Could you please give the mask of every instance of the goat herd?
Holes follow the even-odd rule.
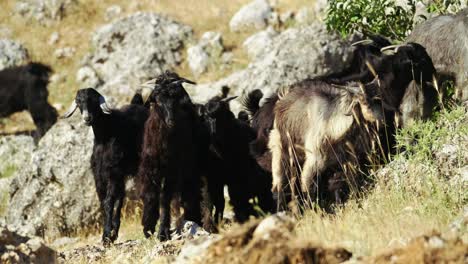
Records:
[[[183,209],[183,218],[202,224],[207,230],[214,231],[223,218],[224,205],[224,189],[226,185],[236,221],[243,222],[251,216],[315,204],[323,205],[342,204],[350,194],[368,184],[367,176],[374,166],[385,161],[395,148],[394,136],[397,128],[404,126],[415,120],[429,117],[439,102],[434,65],[422,45],[414,43],[391,46],[389,41],[379,36],[370,36],[366,39],[355,43],[354,55],[351,64],[343,71],[311,79],[307,79],[280,90],[266,99],[260,90],[253,90],[241,100],[245,109],[236,117],[229,108],[229,102],[237,97],[228,97],[229,88],[225,87],[220,95],[210,99],[206,104],[194,104],[182,84],[192,82],[172,72],[166,72],[143,85],[153,89],[145,103],[140,93],[135,94],[130,104],[118,109],[109,109],[104,97],[93,88],[81,89],[64,117],[69,117],[79,108],[85,123],[93,128],[95,139],[91,162],[97,190],[104,216],[103,243],[109,244],[116,240],[119,231],[121,211],[125,194],[125,176],[134,174],[144,207],[142,218],[143,232],[147,238],[155,233],[156,224],[160,218],[160,226],[157,235],[160,240],[170,239],[171,202],[176,198]]]
[[[156,223],[161,220],[157,236],[161,240],[170,239],[171,205],[176,210],[183,209],[183,218],[197,223],[214,233],[222,220],[225,205],[224,190],[226,185],[236,221],[243,222],[252,216],[284,210],[299,210],[304,207],[317,205],[328,209],[343,203],[353,193],[370,184],[369,173],[394,153],[396,129],[406,126],[415,120],[428,118],[438,106],[438,93],[435,78],[436,72],[431,59],[423,46],[415,43],[393,45],[385,38],[378,36],[368,36],[355,44],[351,64],[342,71],[302,81],[284,88],[265,98],[260,90],[252,91],[241,98],[244,109],[236,117],[230,109],[229,102],[237,97],[229,97],[229,88],[224,87],[221,94],[212,98],[205,104],[194,104],[182,84],[192,82],[169,71],[142,85],[153,89],[145,102],[141,93],[136,93],[129,104],[117,109],[111,109],[102,95],[93,88],[80,89],[70,107],[63,117],[68,119],[78,108],[85,124],[92,127],[95,136],[91,164],[97,192],[104,218],[103,243],[108,245],[117,240],[125,194],[125,178],[130,175],[135,176],[139,193],[143,203],[142,226],[146,238],[156,233]],[[11,71],[25,72],[23,80],[12,81],[10,72],[0,74],[1,82],[13,82],[22,87],[12,98],[28,95],[25,101],[17,100],[12,109],[0,109],[2,113],[8,114],[25,108],[29,109],[42,135],[56,121],[57,113],[47,102],[47,89],[25,89],[31,85],[45,87],[50,69],[41,64],[33,63]],[[48,111],[33,111],[43,101]]]

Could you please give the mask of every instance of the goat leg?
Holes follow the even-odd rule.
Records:
[[[117,240],[119,231],[120,225],[121,212],[125,195],[125,188],[123,184],[118,184],[117,188],[116,186],[117,197],[114,205],[115,209],[115,213],[114,213],[112,222],[111,241],[113,241]]]
[[[104,201],[104,230],[102,239],[103,243],[105,246],[109,246],[113,241],[111,237],[112,227],[112,223],[114,207],[116,199],[116,189],[115,185],[116,184],[109,180],[108,185],[106,197]]]
[[[184,219],[187,220],[192,221],[202,226],[201,219],[201,210],[200,205],[201,199],[200,186],[200,182],[198,179],[197,175],[191,175],[192,178],[184,182],[182,193],[181,193],[184,211]]]
[[[237,183],[233,184],[229,184],[228,189],[230,200],[231,205],[233,206],[233,210],[235,215],[236,221],[243,223],[243,222],[247,221],[250,215],[256,215],[252,205],[249,202],[249,193],[246,193],[244,188]]]
[[[159,229],[158,234],[158,239],[161,241],[165,241],[170,239],[170,206],[173,194],[175,190],[175,185],[171,177],[166,177],[165,181],[161,195],[161,220]]]
[[[146,238],[148,238],[155,233],[156,224],[159,218],[159,186],[153,185],[147,187],[145,191],[144,190],[143,201],[144,206],[143,211],[142,222],[143,228],[143,232]]]

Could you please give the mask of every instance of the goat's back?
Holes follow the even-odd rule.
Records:
[[[38,63],[30,63],[26,65],[11,67],[0,71],[0,117],[4,117],[18,111],[26,109],[31,100],[47,104],[48,93],[47,89],[48,79],[49,75],[52,71],[50,67],[46,65]]]

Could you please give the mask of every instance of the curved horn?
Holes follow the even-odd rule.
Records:
[[[156,82],[156,78],[155,78],[153,79],[152,79],[142,84],[140,84],[140,87],[152,89],[154,89]]]
[[[401,46],[401,44],[397,44],[399,45],[391,45],[384,47],[379,50],[382,52],[388,50],[397,48]]]
[[[107,104],[104,96],[101,95],[99,98],[99,100],[100,106],[103,111],[104,114],[111,114],[112,111]]]
[[[73,100],[73,101],[66,113],[62,116],[61,117],[62,119],[67,118],[68,118],[75,112],[78,107],[78,105],[77,105],[75,100]]]
[[[222,101],[227,102],[228,102],[237,98],[239,96],[233,96],[223,99],[222,100]]]
[[[170,83],[173,84],[177,84],[188,83],[194,85],[196,85],[196,83],[190,80],[183,78],[181,78],[176,80]]]
[[[356,46],[360,44],[368,45],[369,44],[374,43],[374,41],[370,39],[365,39],[363,40],[362,40],[352,43],[351,46]]]

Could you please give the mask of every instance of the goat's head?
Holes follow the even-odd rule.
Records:
[[[208,127],[211,134],[217,134],[217,128],[222,122],[234,120],[235,118],[234,114],[231,111],[228,102],[238,97],[236,96],[230,97],[221,99],[220,97],[215,97],[211,99],[206,103],[202,109],[202,118]]]
[[[373,122],[384,119],[384,111],[388,110],[392,111],[396,111],[396,109],[388,105],[382,100],[382,96],[379,91],[379,81],[376,77],[372,82],[366,84],[358,83],[351,83],[344,88],[347,92],[350,99],[351,97],[351,103],[347,105],[347,114],[351,114],[354,108],[354,106],[359,105],[360,111],[364,119],[369,122]]]
[[[177,114],[187,109],[193,109],[193,104],[188,94],[184,88],[181,83],[189,81],[180,77],[179,79],[175,79],[168,83],[162,84],[156,84],[155,88],[152,92],[148,98],[147,103],[155,103],[156,107],[162,110],[164,114],[166,124],[170,127],[174,125]]]
[[[71,116],[79,107],[84,123],[89,126],[93,125],[93,124],[97,117],[103,114],[110,114],[112,110],[108,106],[104,97],[98,92],[92,88],[87,88],[85,89],[81,89],[78,91],[74,101],[72,103],[68,110],[63,116],[63,118],[67,118]]]
[[[395,75],[400,79],[404,79],[408,84],[413,80],[420,84],[426,82],[431,82],[436,72],[432,60],[423,46],[416,43],[407,43],[405,44],[392,46],[381,49],[384,52],[392,56],[391,61],[396,71]]]

